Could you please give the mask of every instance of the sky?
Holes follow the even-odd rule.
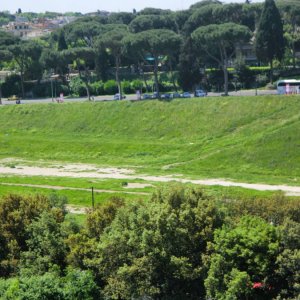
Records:
[[[93,12],[99,10],[104,10],[112,12],[127,11],[132,11],[134,8],[138,11],[146,7],[151,7],[175,10],[187,9],[192,4],[193,4],[199,1],[195,0],[120,0],[58,0],[9,0],[1,0],[0,5],[0,11],[5,11],[7,10],[14,14],[20,7],[23,12],[43,12],[47,11],[60,12],[83,12],[81,13]],[[246,2],[243,0],[223,0],[222,3],[237,2]],[[260,2],[264,0],[254,0],[251,2]]]

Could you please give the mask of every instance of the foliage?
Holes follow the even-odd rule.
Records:
[[[53,299],[76,300],[85,299],[90,300],[95,299],[99,299],[99,291],[96,285],[93,277],[90,272],[73,269],[68,269],[66,277],[61,277],[55,272],[50,272],[40,276],[34,275],[27,277],[23,277],[6,280],[0,280],[0,295],[1,299],[9,300],[16,299],[23,300],[40,299],[44,299],[48,300]]]
[[[150,30],[143,31],[133,35],[128,35],[128,37],[124,39],[124,45],[128,53],[134,54],[138,57],[145,59],[146,56],[150,54],[154,61],[153,65],[153,69],[155,84],[156,91],[159,95],[158,67],[160,57],[168,56],[171,57],[176,54],[180,46],[181,42],[181,37],[173,31],[165,29],[152,29]]]
[[[24,85],[24,80],[30,73],[35,74],[35,78],[41,78],[41,68],[39,64],[39,59],[41,55],[42,48],[39,44],[32,41],[23,41],[19,43],[9,46],[8,49],[12,56],[15,62],[21,77],[22,94],[23,98],[25,96]]]
[[[275,227],[256,217],[247,216],[242,218],[236,226],[224,226],[222,229],[216,230],[214,239],[213,252],[210,258],[210,265],[207,278],[205,281],[207,296],[213,299],[236,299],[247,298],[248,295],[255,299],[256,292],[252,285],[257,282],[261,283],[266,289],[262,291],[264,299],[273,299],[274,293],[276,293],[277,282],[273,275],[275,270],[275,266],[274,262],[279,252],[279,237]]]
[[[120,77],[119,72],[121,65],[121,60],[123,56],[124,51],[123,48],[123,39],[125,39],[128,34],[127,27],[121,30],[118,25],[117,27],[111,30],[110,30],[101,36],[101,37],[98,41],[98,46],[101,52],[101,48],[102,49],[110,53],[113,57],[115,61],[115,74],[116,82],[118,86],[118,92],[120,96],[121,100],[122,98],[122,90]]]
[[[5,82],[1,84],[2,93],[4,97],[8,97],[12,95],[21,95],[20,76],[16,74],[11,74],[13,75],[8,76],[5,78]]]
[[[110,95],[112,95],[118,92],[118,89],[117,84],[115,80],[109,80],[104,83],[104,93]]]
[[[287,299],[295,299],[299,296],[300,290],[299,282],[300,280],[300,267],[299,269],[300,261],[300,223],[291,220],[287,218],[281,230],[282,239],[280,247],[281,247],[281,252],[278,256],[276,262],[277,266],[276,273],[282,279],[280,283],[280,287],[281,289],[280,294],[282,298]]]
[[[102,81],[99,81],[91,83],[91,88],[92,94],[97,95],[102,95],[106,94],[104,92],[104,83]]]
[[[209,25],[197,28],[192,34],[192,37],[196,44],[203,53],[201,54],[209,57],[219,64],[220,67],[222,67],[224,74],[224,89],[225,95],[228,95],[228,71],[227,69],[229,61],[232,57],[234,55],[235,49],[237,43],[247,42],[250,38],[251,35],[249,29],[245,26],[232,23],[226,23],[219,25]]]
[[[205,276],[205,265],[203,256],[206,252],[207,245],[212,239],[214,229],[222,224],[222,218],[218,213],[215,204],[199,191],[193,190],[185,191],[179,187],[162,191],[158,191],[147,205],[141,204],[132,204],[124,209],[120,209],[111,225],[104,233],[100,239],[99,250],[99,257],[91,264],[98,267],[99,275],[106,284],[103,290],[107,298],[114,298],[123,297],[127,299],[134,297],[158,297],[162,299],[166,299],[171,296],[176,299],[189,298],[193,299],[204,295],[203,283]]]
[[[135,91],[132,88],[130,81],[123,80],[121,83],[122,89],[122,91],[126,94],[131,94]]]
[[[168,15],[152,15],[149,14],[145,15],[140,15],[135,18],[129,25],[130,30],[134,33],[136,33],[148,30],[155,29],[167,29],[171,30],[176,31],[176,25],[174,19],[171,15],[167,14]]]
[[[112,198],[108,203],[97,207],[95,210],[90,211],[90,212],[87,217],[86,224],[87,229],[87,233],[89,237],[99,239],[101,235],[105,229],[107,227],[111,224],[114,219],[117,212],[125,204],[123,199],[116,198]]]
[[[27,241],[29,237],[28,227],[42,212],[47,211],[58,221],[63,221],[64,213],[61,208],[55,208],[47,197],[38,195],[34,196],[24,197],[16,195],[9,195],[4,197],[0,203],[0,215],[1,225],[0,223],[1,240],[5,245],[4,247],[5,251],[0,258],[1,262],[0,272],[2,276],[14,271],[20,257],[21,252],[28,249]]]
[[[73,77],[70,81],[70,89],[72,94],[80,96],[80,97],[85,96],[86,96],[86,90],[83,82],[80,77]]]
[[[263,62],[267,62],[271,64],[271,70],[273,65],[273,61],[276,57],[276,59],[281,60],[283,56],[284,52],[283,24],[282,23],[279,12],[273,0],[266,0],[264,6],[260,20],[257,30],[255,38],[255,49],[257,57]],[[270,78],[272,83],[272,76],[271,78]]]
[[[50,270],[55,266],[59,266],[62,270],[65,266],[66,247],[64,241],[64,234],[62,231],[61,224],[57,222],[53,215],[47,212],[43,212],[38,219],[33,221],[27,228],[28,238],[26,242],[28,249],[28,251],[23,252],[21,258],[21,268],[24,273],[24,269],[32,274],[43,274]]]
[[[256,216],[262,218],[267,222],[277,225],[283,224],[286,218],[290,218],[292,220],[296,222],[300,222],[300,203],[298,199],[291,199],[280,194],[277,194],[272,197],[266,198],[267,197],[262,198],[256,197],[252,199],[243,199],[243,201],[237,200],[230,203],[231,218],[240,218],[241,216],[248,215]]]
[[[201,75],[199,69],[199,59],[195,59],[196,53],[196,47],[192,40],[189,37],[184,43],[181,47],[181,50],[179,58],[179,76],[178,81],[180,85],[185,91],[190,90],[192,90],[195,85],[199,84],[201,77]]]

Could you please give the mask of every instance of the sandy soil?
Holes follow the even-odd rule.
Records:
[[[142,189],[148,187],[153,187],[153,185],[152,184],[142,183],[128,183],[127,185],[122,188],[129,189],[133,189],[140,188]]]
[[[14,162],[15,164],[7,167],[8,160],[5,161],[0,161],[0,174],[4,175],[35,176],[52,176],[78,178],[93,178],[100,179],[98,178],[111,179],[123,179],[128,180],[141,179],[146,181],[161,182],[170,182],[172,181],[186,183],[191,183],[199,185],[211,185],[209,186],[217,185],[231,187],[239,187],[263,191],[283,191],[286,195],[293,196],[300,196],[300,186],[275,185],[261,184],[253,184],[236,182],[220,179],[210,179],[194,180],[182,178],[178,178],[176,175],[172,176],[154,176],[135,174],[135,170],[114,168],[99,168],[93,165],[75,164],[54,164],[50,166],[30,166],[16,162],[10,160],[11,165]]]

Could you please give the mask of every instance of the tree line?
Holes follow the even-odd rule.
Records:
[[[299,201],[279,194],[269,198],[235,199],[221,199],[206,195],[201,190],[174,185],[157,190],[153,195],[151,201],[126,202],[120,198],[112,198],[105,204],[88,211],[85,224],[80,226],[66,215],[66,199],[55,194],[48,197],[40,195],[30,196],[8,195],[0,200],[0,299],[216,299],[296,299],[299,295],[299,264],[300,218]]]
[[[187,10],[175,11],[152,8],[146,8],[140,11],[113,13],[107,16],[83,17],[43,38],[36,40],[19,40],[0,30],[0,51],[1,67],[18,71],[20,75],[21,93],[25,97],[24,81],[49,79],[53,73],[60,75],[62,81],[67,85],[70,68],[76,71],[85,87],[89,99],[91,92],[90,84],[97,80],[106,80],[112,76],[111,71],[113,70],[119,94],[122,95],[122,91],[120,70],[130,66],[135,69],[138,76],[148,88],[145,78],[146,67],[151,65],[156,93],[160,92],[159,71],[162,66],[169,72],[176,89],[176,80],[182,89],[191,90],[200,85],[205,84],[206,76],[201,70],[212,68],[221,69],[223,74],[224,91],[228,93],[229,80],[228,67],[235,61],[242,61],[244,57],[236,57],[237,49],[251,41],[259,62],[270,65],[270,81],[272,81],[273,67],[286,65],[296,67],[296,55],[300,40],[299,31],[299,21],[300,4],[293,0],[281,1],[267,0],[263,3],[247,3],[223,4],[217,0],[203,0],[193,5]],[[237,71],[236,75],[241,82],[248,75],[245,67],[241,76]]]

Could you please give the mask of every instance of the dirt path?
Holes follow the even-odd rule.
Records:
[[[176,176],[154,176],[134,174],[133,170],[113,168],[98,168],[95,166],[79,164],[66,165],[54,165],[51,167],[36,167],[23,165],[19,165],[12,167],[3,166],[0,161],[0,174],[27,176],[54,176],[63,177],[80,178],[113,179],[119,179],[132,180],[141,179],[146,181],[159,182],[168,182],[175,181],[173,182],[191,183],[199,185],[207,185],[211,186],[216,185],[231,187],[239,187],[263,191],[282,191],[289,196],[300,196],[300,186],[275,185],[261,184],[253,184],[229,181],[230,180],[214,179],[208,179],[196,180],[174,177]],[[72,189],[76,189],[80,190],[80,188],[70,188]],[[126,192],[129,193],[138,193],[136,192]],[[82,190],[88,190],[87,188]],[[99,190],[100,193],[103,190]]]
[[[0,181],[0,185],[13,186],[31,187],[36,188],[40,188],[56,190],[71,190],[86,191],[90,192],[91,190],[92,189],[84,188],[79,188],[62,186],[42,185],[28,184],[8,183],[1,183]],[[149,193],[143,192],[137,192],[123,191],[100,189],[94,189],[94,192],[99,193],[120,193],[124,194],[143,195],[149,195]]]

